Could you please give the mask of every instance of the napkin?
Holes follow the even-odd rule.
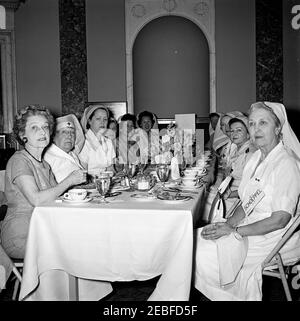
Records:
[[[234,282],[239,272],[242,267],[247,255],[248,245],[248,239],[245,237],[241,240],[236,239],[233,233],[228,235],[220,238],[216,240],[218,260],[219,262],[219,273],[220,285],[224,286]]]
[[[173,157],[171,161],[171,178],[174,180],[181,178],[180,177],[178,162],[177,158],[175,157]]]

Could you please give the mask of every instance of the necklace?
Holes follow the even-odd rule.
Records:
[[[41,163],[42,163],[42,160],[39,160],[34,156],[24,147],[25,151],[38,162]]]

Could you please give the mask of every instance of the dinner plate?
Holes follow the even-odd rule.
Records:
[[[81,200],[72,200],[64,198],[63,199],[64,202],[66,202],[74,204],[79,204],[88,202],[92,200],[94,198],[90,197],[86,197],[85,199]]]
[[[179,186],[179,182],[166,182],[165,185],[165,187],[173,188],[177,188]]]
[[[135,193],[137,194],[133,194],[130,196],[136,200],[143,201],[150,201],[155,199],[155,197],[153,195],[149,194],[139,193]]]
[[[194,197],[189,196],[185,196],[181,195],[176,196],[176,198],[173,198],[167,199],[160,195],[157,195],[157,198],[165,202],[174,204],[176,203],[185,202],[190,200]]]

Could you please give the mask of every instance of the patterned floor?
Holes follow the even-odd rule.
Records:
[[[146,301],[153,291],[155,287],[157,281],[159,277],[147,281],[117,282],[112,283],[114,289],[113,292],[103,299],[105,301]],[[267,277],[263,277],[263,301],[286,301],[285,295],[282,286],[281,281],[273,278]],[[13,280],[8,280],[7,288],[0,293],[0,301],[11,301],[13,292]],[[196,304],[202,301],[208,301],[208,299],[199,292],[199,291],[192,287],[190,297],[190,302]],[[300,289],[292,291],[293,300],[300,301]],[[298,282],[299,286],[300,288],[300,282]]]

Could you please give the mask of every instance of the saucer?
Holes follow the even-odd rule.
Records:
[[[200,187],[197,185],[190,187],[192,186],[186,186],[182,185],[178,188],[180,188],[180,191],[184,192],[185,191],[191,191],[191,192],[196,190]]]
[[[110,192],[114,193],[112,192],[124,191],[128,190],[132,187],[128,186],[122,186],[118,185],[113,187],[112,187],[110,191]]]
[[[64,203],[65,202],[76,204],[79,204],[88,202],[92,200],[94,198],[90,197],[86,197],[85,199],[81,200],[72,200],[64,198],[63,199]]]
[[[190,200],[194,198],[190,196],[186,196],[180,195],[176,196],[176,199],[174,196],[169,198],[165,198],[161,195],[157,195],[157,197],[158,199],[168,203],[173,204],[181,202],[185,202]]]
[[[135,193],[137,194],[133,194],[130,196],[136,200],[143,201],[150,201],[155,199],[155,197],[153,195],[149,194],[139,193]]]

